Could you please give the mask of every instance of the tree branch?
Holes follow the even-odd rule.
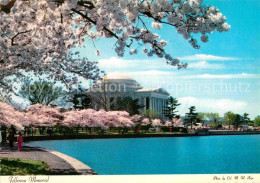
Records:
[[[96,25],[96,21],[93,20],[86,15],[79,11],[73,8],[72,11],[80,15],[87,20],[95,25]],[[118,39],[120,38],[113,32],[109,29],[105,27],[103,27],[103,30],[107,31],[110,35]]]
[[[30,32],[32,30],[28,30],[28,31],[19,32],[11,38],[11,45],[13,46],[18,45],[14,43],[14,40],[18,35]]]

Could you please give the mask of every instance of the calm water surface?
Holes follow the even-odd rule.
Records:
[[[79,160],[88,165],[99,174],[186,174],[238,173],[260,173],[260,135],[242,135],[240,136],[215,136],[193,137],[156,138],[107,139],[72,140],[63,140],[31,142],[29,145],[38,146],[58,151],[71,156]]]

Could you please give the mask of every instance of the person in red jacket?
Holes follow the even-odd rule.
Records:
[[[21,133],[22,132],[19,132],[17,138],[18,150],[21,151],[21,149],[23,141],[23,137]]]

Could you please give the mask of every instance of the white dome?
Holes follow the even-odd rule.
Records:
[[[118,73],[112,73],[108,74],[105,76],[104,77],[105,80],[134,80],[135,81],[131,76],[125,73],[121,73],[117,72]]]
[[[110,85],[120,85],[124,87],[127,91],[131,91],[135,90],[140,89],[142,88],[139,83],[130,76],[128,74],[124,73],[114,72],[116,73],[111,73],[105,76],[104,75],[103,81],[109,82]]]

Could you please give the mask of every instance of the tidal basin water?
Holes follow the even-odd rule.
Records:
[[[38,146],[58,151],[73,157],[88,165],[99,174],[103,175],[110,174],[110,175],[117,174],[121,175],[124,174],[206,174],[229,173],[260,173],[260,135],[242,135],[240,136],[215,136],[193,137],[154,138],[140,138],[118,139],[99,139],[77,140],[60,140],[31,142],[29,145],[34,146]]]

